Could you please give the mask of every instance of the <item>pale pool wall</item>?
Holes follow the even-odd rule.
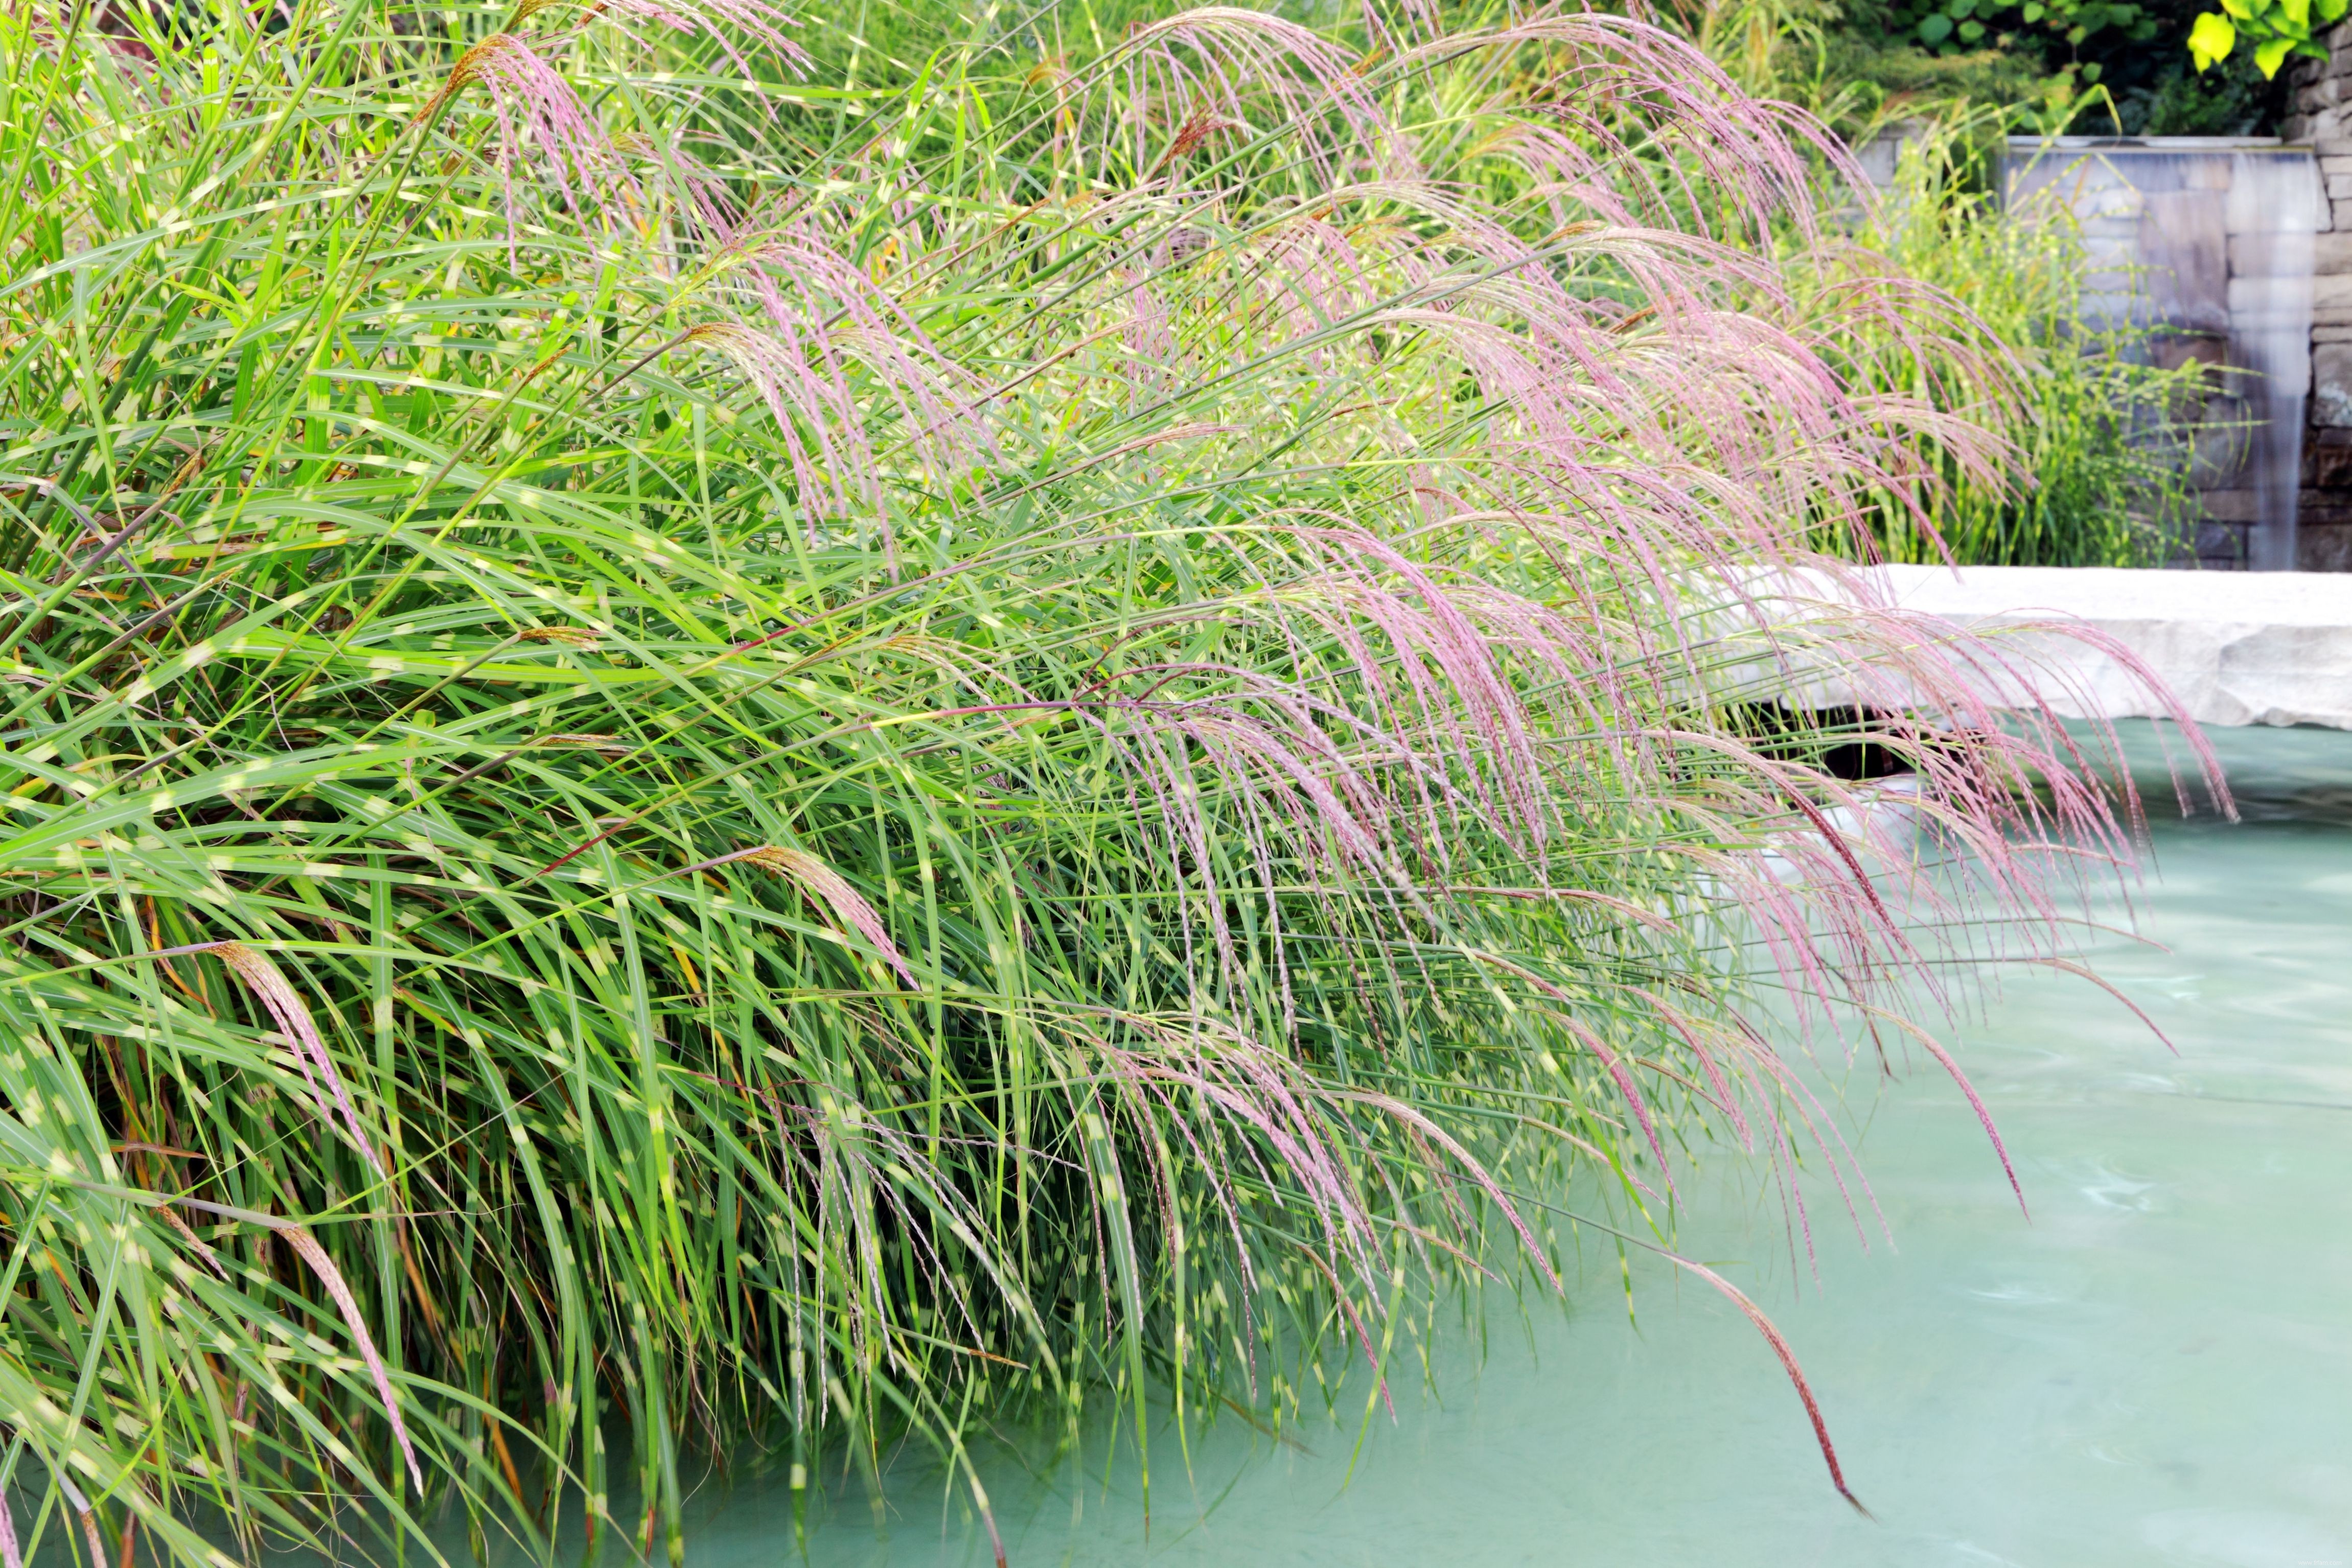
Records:
[[[2016,657],[2008,667],[2016,689],[2000,694],[2011,704],[2039,700],[2064,718],[2109,719],[2163,716],[2167,707],[2152,699],[2141,673],[2155,676],[2200,725],[2315,725],[2352,731],[2352,573],[2299,573],[2252,575],[2097,568],[1881,566],[1865,571],[1868,597],[1991,634]],[[2056,624],[2077,626],[2095,634],[2090,642],[2033,628]]]

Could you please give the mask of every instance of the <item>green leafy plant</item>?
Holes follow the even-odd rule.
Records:
[[[2256,134],[2273,130],[2287,106],[2284,86],[2256,64],[2251,50],[2215,57],[2242,60],[2243,69],[2200,72],[2189,48],[2198,5],[2178,0],[2057,8],[1982,0],[1955,7],[1935,0],[1773,0],[1771,5],[1714,5],[1695,16],[1690,32],[1750,90],[1802,103],[1853,134],[1865,134],[1874,116],[1927,117],[2008,107],[2010,130],[2052,135],[2061,129],[2118,135]],[[1753,20],[1735,45],[1727,18],[1768,12],[1784,18],[1777,44],[1763,49]]]
[[[987,1423],[1113,1406],[1295,1413],[1335,1359],[1410,1356],[1411,1302],[1511,1267],[1556,1285],[1570,1226],[1672,1253],[1671,1194],[1715,1142],[1775,1172],[1792,1203],[1846,1155],[1759,1022],[1758,994],[1875,1029],[1974,957],[1980,912],[2013,953],[2066,945],[2048,839],[2127,853],[2109,794],[2047,714],[1998,722],[1971,679],[1982,646],[1878,605],[1813,543],[1928,496],[1948,467],[1991,483],[2001,443],[1958,416],[2013,390],[1979,322],[1844,244],[1805,199],[1835,144],[1651,26],[1580,15],[1443,35],[1382,12],[1328,32],[1230,8],[1170,15],[1077,42],[1006,19],[914,49],[797,28],[760,0],[520,5],[509,14],[303,0],[290,6],[0,13],[0,1552],[215,1563],[280,1548],[441,1561],[435,1510],[534,1562],[583,1527],[594,1552],[682,1557],[686,1486],[698,1462],[774,1463],[800,1508],[821,1462],[871,1474],[887,1442],[928,1442],[962,1474]],[[1843,738],[1913,763],[1920,817],[1969,851],[1933,874],[1898,850],[1824,760]],[[1795,664],[1865,699],[1849,722],[1756,721]],[[1840,1489],[1824,1415],[1774,1335]],[[1570,1171],[1600,1194],[1571,1217],[1552,1208]]]
[[[2117,40],[2139,44],[2154,37],[2158,24],[2148,7],[2127,0],[2026,0],[2016,5],[1998,0],[1933,0],[1912,6],[1905,16],[1918,44],[1945,56],[2007,41],[2007,37],[2031,31],[2071,50],[2100,34],[2112,33]],[[2102,69],[2095,62],[2079,66],[2086,81],[2095,83]]]
[[[2202,12],[2196,17],[2187,43],[2200,73],[2230,58],[2242,42],[2249,46],[2254,61],[2265,79],[2273,78],[2290,55],[2326,60],[2326,47],[2315,35],[2342,20],[2352,0],[2223,0],[2221,12]]]
[[[2068,133],[2090,112],[2102,110],[2110,121],[2120,121],[2113,95],[2095,81],[2098,68],[2090,65],[2079,72],[2072,68],[2062,69],[2042,79],[2035,95],[2012,105],[2001,118],[2006,125],[2017,131],[2048,138]]]

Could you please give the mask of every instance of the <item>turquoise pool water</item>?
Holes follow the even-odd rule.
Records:
[[[1633,1325],[1609,1255],[1594,1250],[1566,1309],[1499,1310],[1443,1350],[1433,1390],[1400,1389],[1397,1419],[1377,1418],[1359,1454],[1355,1428],[1307,1425],[1292,1448],[1225,1421],[1196,1443],[1188,1480],[1169,1441],[1156,1446],[1150,1533],[1125,1460],[1034,1476],[1003,1460],[987,1473],[1012,1564],[1746,1564],[1858,1568],[2352,1565],[2352,734],[2296,731],[2218,733],[2247,816],[2244,823],[2158,821],[2140,930],[2160,948],[2100,938],[2096,965],[2172,1037],[2176,1058],[2116,1003],[2077,978],[2013,974],[1981,1015],[1946,1032],[2003,1128],[2034,1214],[2021,1218],[1970,1110],[1932,1066],[1852,1105],[1864,1164],[1895,1234],[1864,1247],[1819,1215],[1820,1280],[1790,1266],[1777,1207],[1718,1168],[1683,1235],[1692,1255],[1722,1262],[1782,1326],[1812,1378],[1869,1521],[1831,1492],[1797,1400],[1755,1331],[1713,1294],[1636,1265]],[[933,1468],[910,1459],[894,1470],[888,1522],[879,1534],[853,1485],[811,1541],[813,1561],[831,1566],[986,1563],[985,1537]],[[751,1486],[701,1499],[688,1554],[702,1568],[792,1558],[783,1495]]]

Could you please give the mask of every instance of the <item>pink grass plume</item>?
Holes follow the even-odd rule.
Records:
[[[921,981],[890,937],[884,922],[869,902],[826,861],[803,849],[773,846],[758,846],[715,858],[671,874],[688,875],[739,861],[746,862],[785,878],[868,942],[910,988],[921,990]]]
[[[239,942],[228,941],[196,947],[190,951],[213,952],[251,991],[294,1048],[295,1058],[317,1098],[320,1120],[332,1122],[332,1108],[339,1108],[353,1140],[380,1178],[389,1173],[364,1129],[324,1042],[301,998],[269,959]]]

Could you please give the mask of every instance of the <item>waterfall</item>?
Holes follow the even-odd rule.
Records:
[[[2012,139],[2005,160],[2002,188],[2011,210],[2027,222],[2037,206],[2061,205],[2078,223],[2084,251],[2083,315],[2092,326],[2166,329],[2148,349],[2169,363],[2199,359],[2212,367],[2208,424],[2236,429],[2236,440],[2205,443],[2209,511],[2225,542],[2220,549],[2200,538],[2197,552],[2210,562],[2260,570],[2293,570],[2296,557],[2295,523],[2310,376],[2313,239],[2326,205],[2310,151],[2257,138]]]

